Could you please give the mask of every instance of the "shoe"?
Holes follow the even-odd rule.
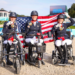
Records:
[[[13,63],[9,60],[7,60],[7,65],[13,65]]]
[[[68,64],[68,59],[65,59],[64,64]]]
[[[64,59],[61,59],[60,63],[58,64],[64,64]]]
[[[41,61],[43,65],[45,65],[44,61]]]

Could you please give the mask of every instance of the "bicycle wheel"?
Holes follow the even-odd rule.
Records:
[[[3,45],[1,40],[0,43],[0,63],[2,63],[3,59],[2,60],[3,55],[3,51],[2,53],[3,49]]]
[[[38,64],[38,68],[42,67],[41,66],[41,61],[39,59]]]
[[[16,69],[16,73],[19,74],[20,73],[21,65],[19,59],[16,59],[15,64]]]

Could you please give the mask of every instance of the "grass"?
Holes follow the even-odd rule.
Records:
[[[75,26],[71,26],[66,29],[75,29]]]
[[[0,25],[5,24],[3,23],[7,21],[0,21]]]

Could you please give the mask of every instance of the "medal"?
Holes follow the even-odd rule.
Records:
[[[14,24],[16,24],[16,20],[13,25],[12,23],[11,27],[14,28],[16,26]]]
[[[65,27],[60,27],[59,29],[61,32],[64,28]]]
[[[59,28],[61,32],[64,28],[62,24],[61,24]]]
[[[30,21],[29,26],[32,26],[32,22],[31,23]]]
[[[13,29],[15,25],[14,24],[10,26],[12,27]]]

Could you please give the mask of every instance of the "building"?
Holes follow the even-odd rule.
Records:
[[[8,21],[9,19],[9,15],[10,13],[2,8],[1,7],[0,14],[0,21]]]

